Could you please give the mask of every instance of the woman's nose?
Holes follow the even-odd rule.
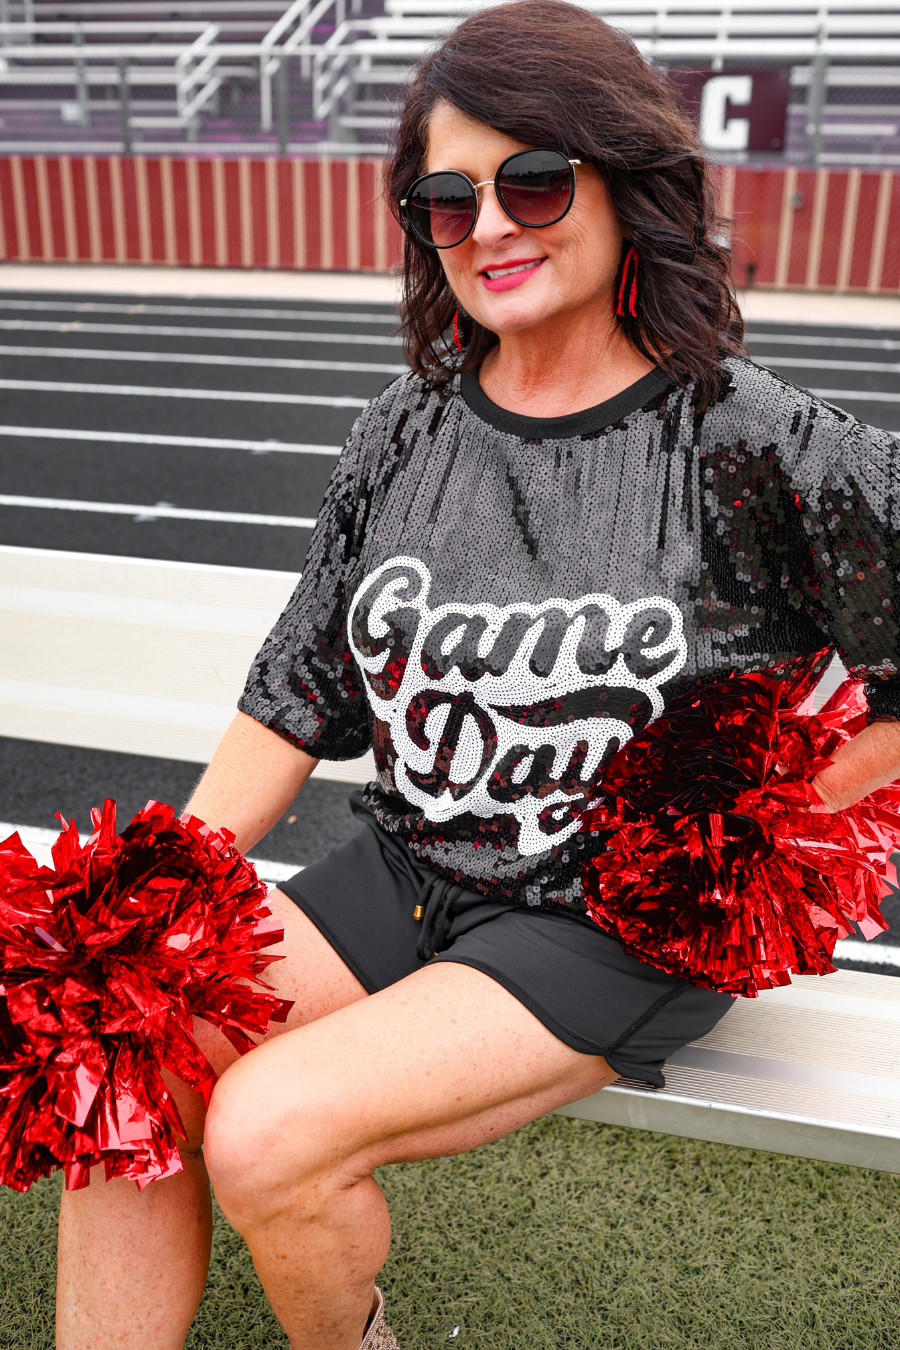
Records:
[[[477,222],[472,236],[476,242],[484,246],[493,246],[502,241],[522,233],[523,227],[517,224],[501,207],[492,184],[488,184],[480,191],[480,207]]]

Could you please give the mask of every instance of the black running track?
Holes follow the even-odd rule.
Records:
[[[362,406],[404,368],[392,308],[376,304],[6,292],[0,289],[0,543],[300,572],[314,519],[341,444]],[[116,796],[124,819],[150,795],[179,804],[189,792],[200,766],[0,739],[0,820],[47,827],[59,808],[86,826],[88,808],[106,795]],[[749,349],[753,358],[867,421],[900,434],[900,329],[764,323],[751,325]],[[301,808],[290,812],[258,850],[270,858],[303,864],[353,830],[346,802],[350,787],[312,780]],[[900,930],[900,901],[893,901],[895,931]]]

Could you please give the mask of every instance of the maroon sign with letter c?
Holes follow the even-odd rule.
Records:
[[[787,113],[790,91],[788,70],[701,70],[669,69],[669,76],[682,90],[689,110],[699,129],[704,148],[717,157],[750,153],[782,153],[785,145]]]

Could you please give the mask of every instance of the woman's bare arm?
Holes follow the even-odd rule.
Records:
[[[271,829],[306,782],[318,761],[254,719],[239,711],[225,733],[185,809],[214,828],[227,827],[235,834],[237,849],[246,853]]]
[[[836,752],[831,765],[820,772],[814,780],[814,787],[831,813],[842,810],[881,786],[900,778],[900,722],[873,722]]]

